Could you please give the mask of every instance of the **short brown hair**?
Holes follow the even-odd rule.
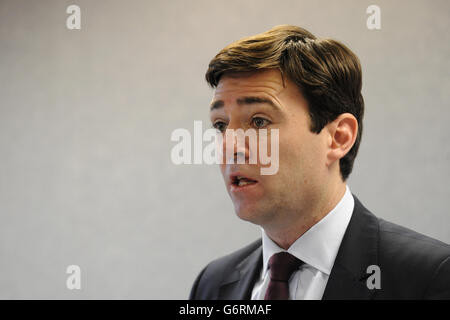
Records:
[[[279,69],[283,77],[286,76],[296,84],[307,101],[312,124],[311,131],[317,133],[321,131],[325,125],[334,120],[341,114],[347,112],[353,114],[358,122],[358,132],[356,140],[350,151],[340,160],[340,171],[344,182],[351,172],[361,139],[362,131],[362,122],[364,111],[364,101],[361,93],[362,85],[362,76],[360,63],[358,57],[348,48],[340,42],[330,39],[319,39],[305,29],[289,25],[280,25],[260,34],[242,39],[229,45],[220,51],[211,61],[205,76],[206,81],[215,89],[224,73],[247,72],[273,68]]]

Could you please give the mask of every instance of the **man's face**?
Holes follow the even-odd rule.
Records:
[[[285,87],[279,70],[271,69],[248,74],[224,75],[216,88],[212,102],[211,119],[213,126],[222,131],[224,139],[224,155],[229,147],[234,151],[246,153],[246,164],[221,164],[221,171],[229,194],[239,217],[262,226],[270,225],[279,227],[305,214],[315,201],[322,196],[326,174],[326,153],[329,140],[323,129],[319,135],[310,131],[311,122],[306,101],[294,83],[285,78]],[[279,129],[279,169],[275,175],[261,175],[261,168],[269,165],[262,165],[259,156],[256,164],[249,164],[249,142],[245,142],[245,149],[237,150],[233,140],[226,137],[226,130],[251,129],[268,129],[268,154],[273,149],[270,143],[271,129]],[[257,182],[248,184],[239,182],[236,175]]]

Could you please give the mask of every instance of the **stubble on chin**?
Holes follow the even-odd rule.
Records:
[[[271,207],[272,208],[265,207],[260,204],[255,206],[247,207],[237,205],[239,204],[234,204],[235,208],[235,213],[240,219],[262,227],[269,225],[275,221],[276,221],[277,210]]]

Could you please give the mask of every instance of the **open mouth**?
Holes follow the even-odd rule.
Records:
[[[249,179],[245,177],[241,176],[234,176],[232,179],[232,185],[239,187],[241,187],[254,184],[258,182],[257,181]]]

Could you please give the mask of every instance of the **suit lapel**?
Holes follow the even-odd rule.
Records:
[[[333,267],[322,299],[371,299],[375,291],[369,289],[366,284],[366,279],[371,275],[366,273],[368,265],[378,265],[378,219],[365,208],[354,195],[355,205],[353,213],[340,247]]]
[[[340,247],[333,267],[322,299],[369,299],[373,298],[374,290],[367,289],[366,280],[371,275],[366,272],[368,266],[373,265],[378,265],[378,219],[365,208],[354,195],[355,205],[353,213]],[[247,300],[251,298],[251,292],[254,284],[261,271],[262,265],[262,245],[260,245],[231,272],[225,277],[220,286],[218,295],[218,299],[243,300]]]
[[[238,264],[236,268],[229,276],[225,278],[220,287],[218,299],[245,300],[251,299],[251,292],[254,284],[261,271],[262,265],[262,246],[260,246],[255,250],[246,258],[242,262]]]

